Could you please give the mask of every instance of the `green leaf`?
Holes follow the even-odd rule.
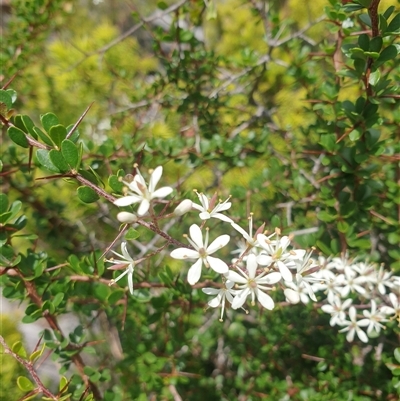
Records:
[[[50,133],[49,132],[52,127],[58,125],[59,123],[59,121],[56,115],[52,113],[46,113],[46,114],[40,116],[41,123],[46,132]]]
[[[394,352],[394,356],[398,363],[399,362],[400,364],[400,347],[396,348]]]
[[[108,180],[108,183],[111,188],[114,192],[121,193],[123,189],[124,185],[122,181],[120,181],[118,177],[115,175],[111,175]]]
[[[12,126],[8,128],[8,134],[11,140],[18,145],[24,148],[28,148],[29,147],[29,143],[25,133],[21,130],[20,129],[13,126]]]
[[[58,307],[64,298],[65,293],[59,293],[54,297],[52,302],[55,307]]]
[[[53,149],[49,151],[49,157],[54,166],[60,170],[62,172],[66,172],[70,170],[69,166],[65,160],[61,152],[57,150]]]
[[[383,42],[383,40],[381,36],[377,36],[373,38],[372,38],[370,42],[369,49],[370,52],[378,52],[378,54],[381,50]]]
[[[27,378],[23,376],[19,376],[17,380],[17,385],[21,391],[26,392],[27,392],[31,391],[35,389],[35,385]]]
[[[396,34],[400,33],[400,14],[397,14],[392,20],[389,24],[385,32],[386,34],[390,33],[391,34]]]
[[[168,6],[164,1],[160,1],[158,2],[157,3],[157,8],[159,8],[160,10],[164,10],[169,7]]]
[[[8,211],[9,203],[9,201],[7,195],[3,193],[0,193],[0,215]]]
[[[23,358],[26,358],[27,356],[26,350],[25,350],[21,341],[18,341],[14,343],[11,348],[13,352]]]
[[[61,171],[54,165],[49,156],[49,151],[44,149],[40,149],[36,151],[36,156],[40,164],[45,168],[50,171],[58,173]]]
[[[12,106],[12,98],[8,92],[4,90],[1,89],[0,92],[0,103],[6,104],[5,105],[9,110]]]
[[[325,222],[331,222],[335,220],[336,218],[336,214],[331,214],[328,212],[324,210],[321,210],[317,215],[318,219]]]
[[[381,65],[385,62],[396,58],[398,53],[397,47],[395,45],[391,45],[387,47],[381,52],[379,57],[375,62],[374,66],[377,67]]]
[[[68,139],[66,139],[62,141],[61,146],[61,152],[66,162],[74,169],[78,169],[81,159],[80,161],[79,152],[77,146],[71,141]]]
[[[365,51],[368,51],[370,48],[370,43],[369,36],[366,34],[361,34],[358,39],[358,43],[360,48]]]
[[[29,357],[29,361],[33,363],[40,358],[43,353],[45,349],[46,345],[47,344],[43,343],[40,349],[37,350],[33,352],[32,353]]]
[[[77,191],[79,199],[85,203],[92,203],[98,200],[99,198],[98,194],[91,188],[86,186],[82,186],[77,189]]]
[[[371,73],[368,80],[370,85],[375,86],[379,82],[381,75],[379,70],[375,70],[377,71]]]
[[[35,133],[45,144],[50,146],[53,147],[54,145],[54,144],[50,138],[50,137],[37,127],[34,127],[33,129]]]
[[[360,129],[355,129],[351,131],[349,135],[349,139],[354,142],[355,141],[359,139],[361,137],[362,133]]]
[[[67,134],[67,131],[65,127],[61,125],[56,125],[51,127],[49,131],[49,135],[52,140],[57,147],[60,148],[61,144],[61,143],[65,138]]]
[[[370,17],[368,14],[361,14],[360,13],[359,18],[363,23],[369,27],[373,26],[372,25]]]
[[[24,126],[26,130],[30,135],[36,139],[38,137],[35,131],[34,132],[34,127],[35,127],[34,123],[30,117],[26,115],[21,115],[20,117]]]
[[[370,7],[372,0],[358,0],[357,2],[363,6],[363,7],[368,8]]]
[[[138,238],[139,236],[139,235],[138,231],[137,231],[131,227],[127,230],[127,231],[125,235],[125,239],[128,240],[133,240]]]
[[[60,380],[59,387],[59,391],[61,394],[68,390],[68,386],[69,380],[64,376],[62,376]]]

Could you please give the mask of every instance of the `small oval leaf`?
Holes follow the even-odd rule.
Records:
[[[24,132],[18,128],[13,126],[12,126],[8,128],[8,134],[11,140],[18,145],[22,147],[27,148],[29,147],[29,143]]]
[[[98,194],[91,188],[86,186],[82,186],[77,189],[78,197],[85,203],[92,203],[98,200],[99,198]]]
[[[54,165],[49,156],[49,151],[44,149],[40,149],[36,151],[36,156],[40,164],[45,168],[50,171],[59,173],[61,171]]]
[[[52,163],[62,172],[66,172],[70,170],[69,165],[68,165],[60,151],[53,149],[49,151],[49,157]]]
[[[52,113],[46,113],[46,114],[40,116],[41,123],[44,129],[48,132],[50,131],[51,127],[55,126],[59,124],[59,121],[56,115]]]
[[[27,392],[31,391],[35,389],[35,385],[27,378],[23,376],[19,376],[17,380],[17,385],[21,391],[26,392]]]
[[[65,127],[61,125],[55,125],[57,126],[52,126],[49,131],[49,135],[52,140],[59,149],[61,145],[61,143],[65,138],[67,134],[67,131]]]
[[[62,141],[61,146],[61,152],[66,162],[74,169],[78,169],[80,162],[79,152],[77,146],[71,141],[67,139],[66,139]]]

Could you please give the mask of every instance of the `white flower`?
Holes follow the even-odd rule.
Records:
[[[343,326],[343,325],[348,326],[338,331],[341,332],[347,332],[346,339],[351,343],[354,339],[355,332],[359,338],[362,342],[366,343],[368,342],[368,338],[365,332],[361,328],[369,325],[369,319],[362,319],[357,322],[356,310],[354,306],[350,306],[349,313],[350,321],[345,320],[339,323]]]
[[[199,198],[201,205],[193,203],[192,207],[195,209],[200,211],[199,217],[203,220],[207,220],[211,218],[215,218],[227,222],[232,223],[232,220],[228,217],[219,212],[227,210],[231,207],[231,202],[228,202],[230,197],[225,201],[221,203],[221,201],[215,206],[217,198],[217,194],[214,194],[210,201],[205,195],[194,190]]]
[[[284,294],[286,298],[287,301],[293,304],[296,304],[301,301],[303,304],[307,304],[309,301],[308,290],[303,286],[299,286],[297,285],[293,282],[285,282],[285,286],[289,288],[284,289]]]
[[[305,254],[305,250],[292,250],[288,251],[287,248],[290,243],[289,237],[285,236],[272,240],[263,234],[257,234],[258,245],[263,248],[265,252],[263,252],[257,257],[257,261],[260,265],[268,267],[275,263],[285,281],[293,281],[293,276],[289,269],[296,267],[295,261],[303,258]]]
[[[399,295],[395,294],[393,292],[389,294],[389,298],[392,305],[392,307],[385,305],[381,307],[381,312],[386,314],[389,315],[394,315],[394,316],[399,322],[400,324],[400,304]]]
[[[121,223],[130,224],[136,223],[138,219],[136,215],[135,214],[123,211],[117,214],[117,220],[121,222]]]
[[[317,301],[314,292],[310,283],[316,283],[322,280],[314,274],[319,270],[320,267],[316,261],[310,258],[312,253],[312,250],[306,254],[303,260],[296,260],[295,263],[297,267],[296,280],[298,286],[306,288],[307,291],[310,298],[315,302]]]
[[[232,227],[242,235],[246,242],[246,250],[247,248],[248,247],[256,247],[258,246],[257,235],[261,233],[264,230],[265,222],[262,226],[258,228],[255,234],[253,234],[253,213],[250,213],[250,215],[248,219],[249,221],[249,231],[247,232],[241,227],[237,224],[233,222],[231,223]]]
[[[192,201],[188,199],[184,199],[175,209],[173,213],[174,213],[175,216],[181,216],[185,214],[191,210],[192,208],[193,203]]]
[[[222,322],[223,321],[223,317],[225,305],[227,299],[232,305],[233,299],[233,295],[235,295],[236,291],[231,289],[233,288],[235,282],[227,280],[224,284],[222,288],[218,289],[214,288],[203,288],[202,290],[205,294],[210,295],[216,295],[216,297],[212,299],[208,302],[208,305],[213,308],[217,308],[220,304],[222,305],[221,312],[221,316],[219,320]]]
[[[328,298],[329,305],[324,305],[320,308],[326,313],[331,314],[330,325],[334,326],[337,324],[341,325],[345,321],[346,317],[345,310],[352,304],[352,299],[347,299],[342,303],[340,298],[338,296],[334,296],[330,301]]]
[[[387,294],[386,293],[386,287],[390,287],[389,288],[393,287],[393,284],[391,280],[392,272],[386,271],[384,270],[383,266],[381,266],[378,271],[374,270],[375,274],[373,274],[371,278],[371,282],[377,286],[379,292],[383,295]]]
[[[198,259],[190,268],[188,274],[188,281],[192,286],[200,280],[202,264],[204,263],[207,268],[211,267],[215,271],[218,273],[223,274],[227,273],[229,269],[227,264],[223,261],[210,255],[226,245],[230,241],[230,236],[225,234],[218,237],[208,246],[209,233],[207,228],[204,244],[203,241],[203,236],[200,227],[194,224],[190,227],[190,238],[188,238],[189,243],[193,246],[194,250],[186,248],[178,248],[171,252],[170,256],[176,259]]]
[[[151,173],[149,185],[148,187],[138,168],[135,169],[137,173],[131,183],[125,182],[124,183],[128,188],[127,193],[128,195],[114,201],[114,204],[118,206],[126,206],[141,202],[138,209],[138,215],[141,216],[145,215],[148,211],[150,207],[150,202],[155,198],[163,198],[169,195],[174,190],[170,187],[163,187],[155,191],[155,189],[162,175],[163,167],[159,166]]]
[[[107,269],[114,270],[119,270],[125,268],[127,269],[115,279],[111,280],[110,285],[114,284],[127,274],[128,276],[128,285],[130,293],[133,294],[133,277],[134,268],[136,263],[133,259],[129,254],[127,250],[127,243],[122,241],[121,247],[122,255],[116,252],[112,251],[113,253],[121,259],[115,259],[113,258],[105,261],[111,263],[115,265]]]
[[[255,296],[265,309],[273,310],[274,306],[274,302],[272,298],[264,292],[271,289],[268,285],[274,284],[281,280],[281,274],[276,272],[268,274],[264,271],[255,277],[258,264],[254,254],[249,254],[247,261],[247,274],[238,267],[237,268],[241,274],[241,275],[231,270],[226,274],[227,279],[240,284],[235,286],[238,290],[237,294],[234,299],[232,304],[232,308],[235,309],[242,307],[248,296],[251,295],[252,301],[252,305],[255,305]]]
[[[374,329],[378,334],[382,328],[386,327],[385,326],[379,322],[386,322],[387,320],[384,315],[385,314],[381,311],[377,310],[377,306],[375,301],[371,299],[371,311],[365,310],[363,312],[364,315],[367,320],[369,320],[369,324],[367,328],[367,333],[370,334]]]
[[[346,266],[344,269],[345,276],[344,281],[344,287],[339,290],[341,295],[343,298],[347,297],[349,293],[355,291],[359,293],[364,295],[367,291],[363,286],[367,281],[366,276],[357,276],[357,272],[354,271],[350,266]]]

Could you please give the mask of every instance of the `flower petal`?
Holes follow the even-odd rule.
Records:
[[[212,254],[218,250],[219,249],[225,246],[230,240],[230,236],[226,234],[225,234],[216,238],[207,248],[207,255]]]
[[[293,281],[293,277],[292,274],[289,269],[283,262],[279,261],[276,262],[283,279],[286,281],[290,282]]]
[[[211,299],[208,303],[209,306],[214,308],[219,306],[223,297],[222,294],[218,294],[215,298]]]
[[[246,267],[247,265],[248,274],[249,278],[253,279],[255,276],[256,271],[258,264],[256,255],[252,254],[251,254],[248,256],[247,263]]]
[[[208,295],[217,295],[221,290],[222,289],[212,288],[206,287],[208,288],[204,288],[203,287],[202,292]]]
[[[201,275],[202,265],[202,259],[198,259],[189,269],[187,279],[190,285],[192,285],[196,284],[199,280]]]
[[[273,272],[259,279],[257,279],[257,283],[260,284],[274,284],[278,282],[282,279],[282,277],[281,273],[277,272]]]
[[[225,273],[226,278],[236,283],[244,284],[248,282],[247,278],[244,277],[240,275],[236,272],[231,270],[230,269],[226,275]]]
[[[207,255],[206,259],[210,266],[214,271],[218,273],[223,274],[227,273],[229,271],[229,267],[228,266],[225,262],[220,259],[214,257],[208,256]]]
[[[128,206],[135,203],[142,201],[142,198],[138,196],[134,195],[131,195],[116,199],[113,203],[117,206],[123,207],[124,206]]]
[[[150,191],[152,200],[154,198],[163,198],[169,195],[173,192],[173,188],[166,186],[164,187],[160,188],[154,192]]]
[[[300,300],[300,295],[295,291],[289,288],[287,288],[284,290],[284,294],[288,301],[293,304],[297,304]],[[323,306],[328,306],[332,308],[333,307],[329,305],[325,305]],[[325,312],[330,313],[330,312],[325,311],[322,306],[322,308]]]
[[[144,216],[142,215],[146,214],[149,209],[150,205],[150,203],[147,199],[143,199],[138,209],[138,212],[137,212],[139,216]]]
[[[177,259],[198,259],[200,256],[198,252],[197,251],[186,248],[178,248],[174,250],[173,250],[170,254],[171,257]]]
[[[273,259],[270,255],[262,254],[261,254],[257,256],[257,262],[262,266],[268,266],[272,264],[274,260]]]
[[[267,294],[257,288],[255,290],[258,301],[260,302],[263,307],[269,310],[272,310],[274,307],[274,302],[272,298]]]
[[[250,293],[250,289],[248,288],[244,288],[238,295],[237,294],[233,300],[232,304],[232,308],[235,309],[242,307],[245,302],[247,297]]]
[[[149,185],[149,192],[154,192],[155,188],[157,185],[162,175],[163,170],[162,166],[158,166],[152,173],[150,178]]]
[[[204,247],[203,242],[203,237],[202,232],[199,226],[195,224],[194,224],[190,226],[190,236],[191,238],[198,247],[198,248],[202,248]]]

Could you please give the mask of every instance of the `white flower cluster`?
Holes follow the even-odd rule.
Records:
[[[322,257],[315,259],[311,258],[312,251],[298,250],[290,248],[291,240],[290,236],[282,236],[279,229],[267,236],[263,224],[253,233],[253,215],[249,216],[249,227],[248,232],[223,213],[231,208],[230,198],[224,201],[217,201],[216,193],[211,199],[196,190],[200,205],[188,199],[183,200],[175,209],[171,216],[179,217],[193,210],[198,211],[201,225],[192,224],[186,237],[189,246],[175,249],[169,254],[172,258],[192,261],[187,277],[189,284],[194,285],[199,282],[204,267],[220,275],[221,283],[214,288],[202,288],[205,294],[214,296],[207,304],[213,308],[221,306],[221,322],[228,302],[233,309],[243,309],[248,300],[253,307],[257,300],[265,309],[272,310],[275,306],[274,301],[268,293],[279,288],[283,291],[287,302],[294,304],[301,302],[305,304],[311,300],[317,302],[316,293],[323,293],[326,299],[321,309],[325,312],[331,314],[330,326],[342,326],[341,332],[347,332],[347,340],[352,341],[356,333],[362,342],[368,342],[368,335],[375,331],[379,333],[389,319],[396,317],[400,322],[400,279],[385,270],[363,262],[353,263],[346,259],[336,258],[327,261]],[[151,174],[148,186],[139,170],[131,182],[125,182],[125,196],[113,202],[118,206],[126,206],[139,203],[137,215],[142,218],[153,213],[152,203],[155,198],[163,198],[172,193],[173,189],[169,187],[155,189],[162,175],[162,167],[158,166]],[[111,283],[116,283],[122,276],[128,275],[129,291],[133,293],[133,273],[136,262],[130,257],[124,241],[122,245],[122,255],[115,253],[120,259],[107,261],[114,264],[110,269],[127,269]],[[229,264],[214,255],[230,242],[232,232],[238,232],[243,238],[232,253],[239,255]],[[209,244],[210,229],[206,224],[212,219],[216,219],[225,224],[229,234],[220,235]],[[137,222],[139,217],[132,213],[122,212],[117,215],[121,222],[132,224]],[[355,298],[361,301],[356,306]]]
[[[338,325],[343,327],[339,332],[347,332],[346,339],[351,342],[356,334],[361,341],[368,342],[368,336],[374,333],[378,333],[385,328],[384,323],[396,318],[400,324],[400,277],[392,275],[392,273],[384,270],[382,266],[378,267],[376,265],[363,262],[350,261],[347,257],[334,259],[325,262],[320,270],[315,275],[322,280],[312,286],[314,292],[322,291],[326,296],[326,303],[321,309],[331,315],[330,326]]]

